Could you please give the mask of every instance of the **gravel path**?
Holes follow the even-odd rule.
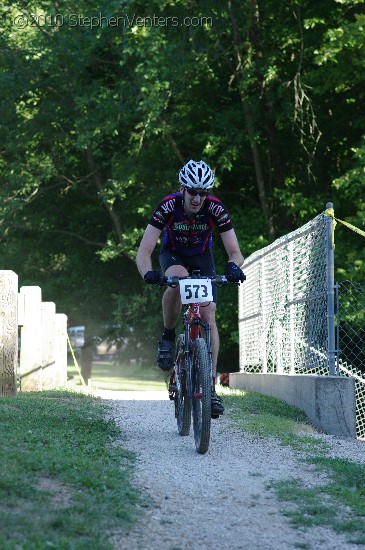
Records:
[[[308,487],[324,483],[324,476],[301,459],[302,455],[280,445],[272,438],[257,438],[233,427],[224,416],[213,422],[210,449],[206,455],[196,453],[192,435],[184,438],[178,435],[173,413],[173,403],[167,399],[167,392],[113,392],[99,391],[98,395],[111,401],[116,421],[126,436],[123,446],[137,454],[135,481],[151,504],[143,511],[140,523],[128,533],[114,534],[112,540],[115,550],[234,550],[239,549],[262,550],[292,550],[296,548],[343,550],[360,548],[347,542],[345,537],[322,527],[300,530],[292,527],[283,513],[283,508],[294,505],[278,502],[273,491],[266,487],[269,482],[294,478],[303,480]],[[322,436],[331,444],[333,456],[363,456],[363,442]]]

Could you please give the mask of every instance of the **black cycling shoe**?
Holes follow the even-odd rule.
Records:
[[[158,350],[157,362],[159,367],[164,371],[170,370],[173,366],[173,354],[174,342],[169,340],[162,339],[159,341]]]
[[[216,418],[218,416],[216,415],[221,415],[223,414],[225,409],[223,403],[222,399],[221,397],[217,395],[215,390],[212,390],[211,399],[211,412],[212,418]]]

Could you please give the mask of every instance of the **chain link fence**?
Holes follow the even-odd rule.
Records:
[[[355,381],[356,395],[356,408],[357,430],[358,437],[365,439],[365,289],[359,284],[354,283],[350,281],[345,281],[335,285],[336,293],[337,340],[338,344],[337,367],[338,371],[341,375],[353,377]]]
[[[332,221],[324,212],[302,227],[291,233],[280,238],[270,245],[254,253],[245,260],[244,269],[247,279],[244,285],[240,285],[239,302],[240,368],[242,372],[289,374],[312,374],[319,375],[336,374],[351,376],[355,379],[357,396],[357,436],[365,438],[364,406],[365,394],[365,376],[361,369],[364,364],[364,343],[365,305],[355,292],[361,292],[355,286],[333,285],[333,260]],[[337,327],[334,315],[337,302]]]

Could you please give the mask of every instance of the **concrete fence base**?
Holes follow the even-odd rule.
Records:
[[[246,389],[279,398],[303,410],[314,427],[327,434],[356,438],[356,407],[355,382],[353,378],[333,376],[271,374],[242,373],[230,373],[230,387]]]

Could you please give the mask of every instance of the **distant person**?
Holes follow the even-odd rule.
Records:
[[[90,379],[91,381],[92,371],[93,356],[94,350],[94,346],[93,339],[91,338],[86,340],[85,340],[84,344],[81,349],[81,355],[80,359],[81,365],[81,373],[84,381],[87,386]]]
[[[201,275],[214,276],[216,272],[212,251],[212,230],[217,227],[229,259],[225,269],[225,275],[230,282],[244,281],[245,277],[240,267],[244,261],[228,211],[219,199],[209,194],[214,184],[214,175],[210,167],[204,162],[190,160],[179,172],[180,191],[166,196],[156,208],[142,238],[136,260],[138,270],[146,282],[158,284],[162,277],[161,272],[153,269],[151,257],[162,231],[163,231],[162,247],[159,259],[164,276],[187,276],[194,270],[200,270]],[[175,329],[181,308],[179,288],[168,288],[164,292],[162,301],[164,330],[158,345],[158,354],[157,361],[160,368],[165,371],[173,367],[173,351],[176,334]],[[213,365],[213,382],[215,386],[219,345],[219,337],[215,319],[216,305],[216,287],[213,286],[213,301],[201,305],[201,318],[211,325],[212,359]],[[213,389],[212,394],[212,415],[221,415],[224,411],[223,401]]]

